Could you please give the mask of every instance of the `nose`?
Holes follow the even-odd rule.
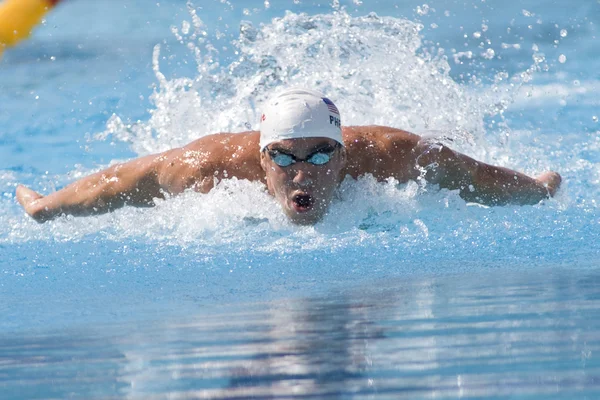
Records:
[[[303,169],[297,169],[294,176],[293,181],[295,184],[301,187],[305,187],[310,186],[313,182],[312,175],[305,170]]]

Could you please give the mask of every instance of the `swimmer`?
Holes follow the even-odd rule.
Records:
[[[38,222],[45,222],[63,214],[77,216],[105,213],[124,206],[153,206],[155,200],[179,194],[188,189],[207,194],[220,180],[232,178],[263,182],[292,222],[302,225],[313,224],[324,216],[341,181],[348,176],[355,178],[371,173],[380,182],[392,177],[401,183],[421,177],[440,187],[458,191],[463,200],[487,205],[534,204],[555,194],[561,183],[560,174],[550,171],[533,178],[512,170],[477,161],[446,146],[400,129],[383,126],[342,126],[340,114],[334,103],[319,92],[302,89],[289,89],[273,97],[267,104],[261,117],[260,131],[236,133],[218,133],[200,138],[183,147],[118,164],[79,180],[54,193],[44,196],[22,185],[16,188],[16,198],[30,216]]]

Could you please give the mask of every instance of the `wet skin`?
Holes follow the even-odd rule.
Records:
[[[346,153],[344,148],[336,145],[334,140],[322,138],[308,138],[306,139],[284,140],[270,144],[261,154],[261,166],[264,171],[268,190],[280,204],[284,213],[294,222],[300,224],[313,224],[322,218],[326,212],[336,189],[343,177],[341,173],[346,161]],[[323,165],[314,165],[306,161],[300,161],[288,166],[278,166],[269,154],[270,151],[276,151],[280,153],[292,155],[296,158],[304,160],[317,151],[331,151],[331,160]]]
[[[279,167],[259,147],[259,132],[223,133],[205,136],[183,147],[118,164],[79,180],[54,193],[44,196],[21,185],[17,186],[16,197],[27,213],[38,222],[50,220],[62,214],[87,215],[108,212],[125,205],[140,206],[153,206],[154,199],[178,194],[189,188],[207,194],[219,180],[235,177],[264,183],[290,219],[300,224],[309,224],[318,221],[326,212],[339,182],[346,176],[354,178],[371,173],[378,181],[393,178],[402,183],[421,176],[442,188],[457,190],[465,200],[491,205],[518,204],[534,204],[555,194],[561,183],[561,175],[551,171],[542,174],[536,179],[512,170],[480,162],[446,147],[422,139],[417,135],[398,129],[382,126],[343,127],[344,148],[336,150],[328,164],[319,166],[304,162],[300,162],[288,167]],[[300,159],[306,158],[316,147],[336,143],[324,138],[286,140],[274,143],[267,147],[286,151]]]

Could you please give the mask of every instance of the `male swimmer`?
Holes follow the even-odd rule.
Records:
[[[17,186],[16,197],[27,213],[38,222],[48,221],[63,214],[78,216],[105,213],[126,205],[139,206],[152,206],[155,199],[178,194],[189,188],[207,194],[219,180],[233,177],[262,182],[279,203],[290,220],[298,224],[313,224],[324,216],[341,181],[347,176],[355,178],[370,173],[379,181],[393,178],[402,183],[422,177],[440,187],[458,191],[464,200],[490,205],[519,204],[534,204],[555,194],[561,183],[560,174],[551,171],[534,178],[506,168],[489,165],[403,130],[382,126],[342,126],[339,112],[333,102],[320,93],[303,89],[289,89],[275,96],[267,103],[261,118],[260,131],[215,134],[203,137],[183,147],[129,161],[83,178],[54,193],[43,196],[21,185]]]

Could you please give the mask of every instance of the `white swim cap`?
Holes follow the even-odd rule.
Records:
[[[303,138],[322,137],[333,139],[343,145],[340,114],[334,103],[319,92],[305,89],[295,88],[280,93],[268,101],[261,118],[260,129],[260,145],[261,151],[270,144],[279,140]]]

